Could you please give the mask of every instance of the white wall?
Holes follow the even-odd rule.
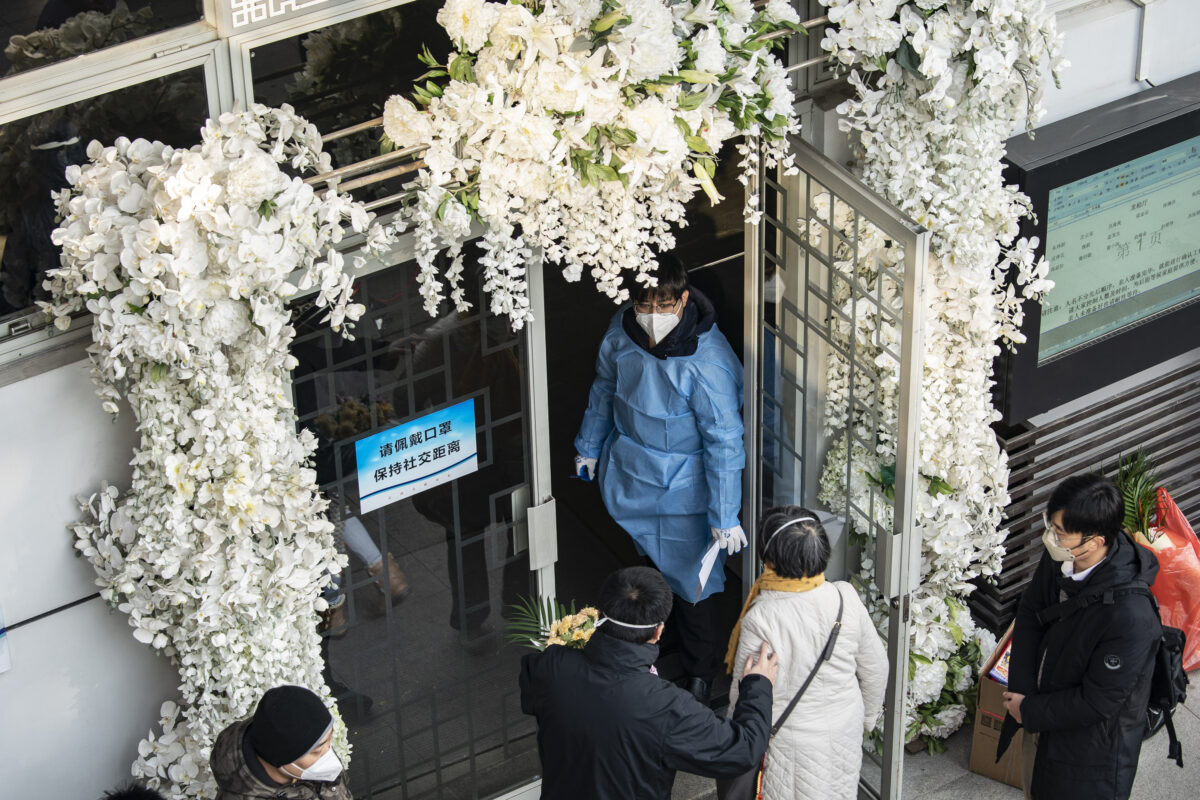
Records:
[[[104,790],[128,780],[138,741],[157,724],[161,702],[176,696],[177,673],[167,662],[133,639],[126,617],[96,598],[65,610],[54,610],[97,592],[90,563],[74,555],[73,536],[66,526],[80,517],[74,497],[94,493],[103,479],[125,488],[130,478],[129,462],[136,437],[128,411],[115,425],[100,409],[89,378],[87,362],[79,362],[0,388],[0,605],[8,626],[54,611],[8,634],[13,669],[0,675],[0,750],[8,767],[0,793],[3,797],[84,800],[101,797]]]
[[[1065,34],[1064,55],[1071,64],[1062,74],[1062,89],[1055,88],[1052,82],[1046,88],[1044,102],[1047,112],[1040,124],[1047,124],[1200,70],[1200,48],[1195,43],[1200,26],[1200,3],[1195,0],[1153,0],[1143,9],[1130,0],[1058,0],[1047,5],[1058,10],[1057,19],[1059,31]],[[1140,51],[1145,81],[1139,81],[1137,70]]]

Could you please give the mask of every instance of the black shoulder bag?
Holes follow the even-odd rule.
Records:
[[[815,677],[823,663],[830,660],[841,628],[844,605],[844,597],[841,591],[835,587],[839,597],[839,606],[836,619],[821,654],[803,683],[770,731],[771,739],[777,734]],[[765,765],[766,753],[760,763],[746,773],[731,779],[717,779],[717,795],[720,800],[761,800],[761,776]]]

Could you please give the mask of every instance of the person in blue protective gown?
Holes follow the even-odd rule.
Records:
[[[601,343],[587,409],[576,440],[576,474],[585,480],[597,479],[607,511],[631,536],[638,550],[662,572],[676,597],[667,630],[675,630],[688,690],[706,701],[711,683],[721,668],[717,641],[715,596],[724,586],[723,560],[747,543],[739,521],[745,455],[741,411],[743,388],[742,367],[724,335],[717,329],[714,305],[698,290],[688,286],[685,266],[673,255],[660,255],[656,287],[639,286],[633,293],[633,304],[616,313]]]

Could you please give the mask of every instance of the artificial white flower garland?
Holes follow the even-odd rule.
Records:
[[[286,376],[297,363],[288,350],[295,333],[286,303],[300,292],[317,287],[316,304],[336,331],[365,310],[350,302],[351,280],[336,249],[345,225],[366,232],[370,218],[361,205],[332,189],[321,195],[280,167],[330,169],[316,129],[291,111],[255,105],[249,112],[225,114],[204,126],[201,144],[186,150],[141,140],[88,145],[89,164],[67,168],[68,188],[55,195],[62,221],[51,237],[62,248],[61,267],[48,273],[53,302],[41,304],[63,328],[82,307],[93,314],[92,372],[105,410],[115,415],[124,394],[137,420],[140,441],[134,456],[132,486],[123,497],[109,486],[81,503],[87,518],[74,526],[77,549],[94,565],[103,597],[127,613],[136,638],[168,658],[179,668],[182,705],[163,703],[161,731],[143,740],[132,773],[174,799],[212,796],[216,791],[207,760],[215,737],[227,724],[247,716],[265,689],[284,683],[303,684],[327,696],[315,615],[325,607],[319,592],[346,561],[336,550],[311,461],[316,439],[306,430],[299,433]],[[387,235],[372,227],[367,249],[382,248]],[[346,756],[345,728],[339,724],[335,744]]]
[[[413,94],[418,104],[398,95],[385,105],[384,131],[392,146],[426,147],[413,215],[422,297],[433,316],[447,289],[458,310],[469,308],[462,284],[462,249],[476,221],[484,226],[482,266],[492,312],[509,316],[515,329],[531,319],[524,265],[535,246],[573,282],[589,271],[601,292],[621,303],[629,297],[624,272],[643,282],[653,281],[654,252],[674,248],[671,224],[686,224],[683,205],[702,187],[714,203],[721,199],[712,182],[716,155],[725,141],[739,135],[744,179],[756,171],[760,157],[768,167],[792,167],[786,138],[798,128],[790,79],[769,48],[783,43],[778,34],[799,29],[799,19],[789,0],[770,0],[757,12],[749,0],[531,0],[525,3],[449,0],[437,16],[456,47],[444,66],[425,56],[431,70]],[[433,259],[447,249],[451,266],[441,275]],[[753,218],[756,198],[750,197],[746,212]]]
[[[995,643],[988,632],[976,629],[964,602],[975,578],[998,575],[1006,532],[1000,528],[1007,496],[1008,465],[990,426],[998,416],[991,403],[992,365],[1002,343],[1021,343],[1022,302],[1050,289],[1045,261],[1033,259],[1037,241],[1016,240],[1019,219],[1029,213],[1029,201],[1001,179],[1004,143],[1023,118],[1030,127],[1039,119],[1043,80],[1064,66],[1052,16],[1040,0],[824,0],[832,24],[822,44],[839,64],[850,70],[857,96],[840,106],[842,129],[855,134],[862,180],[933,232],[927,296],[918,493],[914,520],[924,539],[922,576],[912,604],[912,674],[907,701],[908,739],[920,737],[935,747],[961,724],[981,651],[984,657]],[[843,508],[847,492],[865,509],[871,485],[880,486],[895,461],[895,443],[882,438],[875,453],[847,446],[846,426],[855,426],[867,442],[895,426],[899,367],[884,357],[877,362],[885,418],[876,432],[867,420],[850,417],[846,365],[835,358],[830,365],[828,423],[834,442],[822,478],[822,499]],[[899,257],[882,238],[860,230],[867,242],[860,268],[868,273]],[[879,321],[864,315],[860,331],[842,331],[870,353]],[[823,217],[842,229],[854,224],[834,210]],[[873,598],[877,621],[887,617],[878,598]],[[869,577],[874,565],[867,559],[863,573]],[[890,506],[881,521],[890,524]]]

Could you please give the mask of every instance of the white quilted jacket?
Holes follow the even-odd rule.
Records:
[[[771,741],[766,760],[763,795],[766,800],[832,800],[856,798],[864,731],[873,728],[881,707],[887,680],[887,656],[882,642],[853,586],[845,582],[827,583],[807,592],[762,591],[743,619],[729,708],[737,702],[737,685],[748,657],[759,652],[761,642],[767,641],[780,658],[780,672],[773,689],[773,721],[778,719],[806,678],[824,646],[837,615],[839,589],[844,598],[843,624],[831,660],[823,665],[779,733]]]

